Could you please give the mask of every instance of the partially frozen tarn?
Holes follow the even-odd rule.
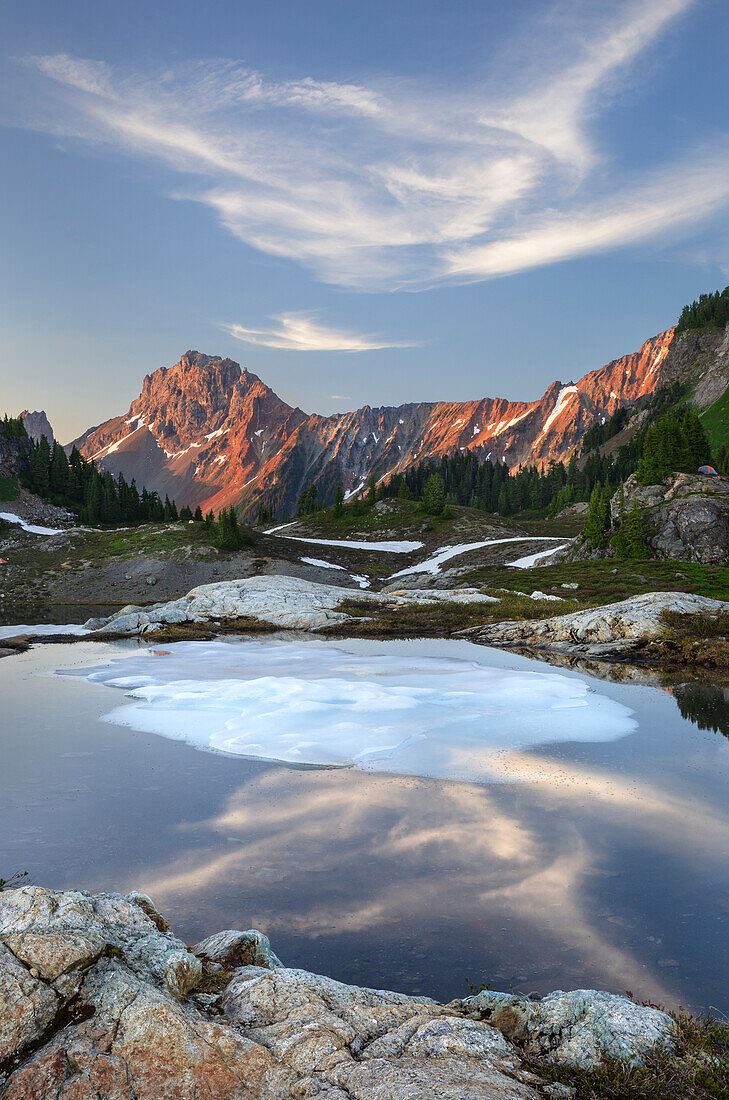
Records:
[[[395,643],[382,643],[379,653],[353,652],[334,644],[305,644],[248,639],[233,644],[220,641],[176,643],[71,674],[126,691],[129,701],[106,714],[105,721],[178,740],[200,748],[294,764],[354,766],[375,771],[473,781],[504,779],[498,756],[505,751],[564,741],[601,742],[624,736],[638,727],[628,708],[592,689],[584,680],[553,672],[538,672],[490,667],[486,660],[424,655]]]
[[[533,554],[522,557],[514,561],[506,563],[509,566],[519,568],[528,568],[532,566],[539,560],[555,553],[559,550],[565,549],[570,544],[564,543],[561,545],[537,552]]]
[[[0,520],[4,520],[9,523],[20,526],[25,531],[29,533],[41,535],[55,535],[64,533],[64,529],[54,529],[46,527],[33,525],[29,524],[13,513],[0,512]]]
[[[305,563],[321,568],[343,571],[362,588],[366,588],[370,587],[370,581],[365,575],[358,575],[350,573],[342,566],[319,559],[303,556],[299,559]]]
[[[409,553],[421,548],[424,544],[419,541],[394,541],[372,542],[361,542],[345,540],[331,540],[289,535],[283,537],[312,544],[350,549],[360,549],[394,553]]]
[[[0,639],[4,639],[28,635],[36,635],[40,636],[51,635],[72,635],[81,636],[90,633],[88,629],[76,624],[40,624],[34,625],[22,624],[0,626]]]
[[[430,557],[421,562],[394,573],[390,579],[410,574],[423,572],[437,575],[440,571],[440,567],[444,562],[464,553],[489,546],[522,541],[542,541],[548,538],[544,536],[539,537],[529,536],[519,536],[513,537],[487,540],[474,543],[462,544],[441,548],[433,553]]]

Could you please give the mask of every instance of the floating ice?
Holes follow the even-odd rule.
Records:
[[[379,643],[380,652],[349,651],[331,643],[297,643],[247,639],[237,642],[182,642],[72,674],[125,690],[131,701],[111,711],[104,720],[185,742],[199,748],[295,764],[339,766],[353,765],[371,770],[462,780],[490,780],[498,775],[497,760],[499,752],[553,742],[611,740],[629,733],[637,726],[626,707],[601,694],[583,680],[554,672],[538,672],[490,667],[486,660],[425,655],[396,643]]]

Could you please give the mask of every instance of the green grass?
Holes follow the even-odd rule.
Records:
[[[483,566],[461,576],[462,583],[485,586],[489,591],[501,587],[529,592],[537,589],[567,597],[576,597],[581,604],[597,605],[625,599],[631,596],[654,591],[672,591],[687,592],[729,601],[729,567],[672,561],[665,561],[601,559],[581,562],[565,562],[528,569],[512,569],[501,566]],[[576,590],[561,589],[562,583],[578,583]],[[552,603],[551,615],[559,605]],[[566,604],[565,611],[575,605]]]
[[[722,444],[729,447],[729,386],[720,398],[705,410],[700,416],[703,425],[709,436],[712,449],[715,453]]]
[[[209,533],[202,524],[190,525],[149,525],[121,532],[115,531],[99,532],[98,548],[107,556],[129,556],[141,553],[163,552],[190,545],[210,545]]]
[[[0,502],[11,502],[17,499],[20,493],[20,487],[16,479],[0,476]]]
[[[468,628],[505,620],[537,619],[579,609],[584,605],[573,602],[561,604],[498,591],[498,603],[476,602],[470,603],[450,602],[379,605],[355,597],[342,603],[338,609],[352,616],[352,621],[331,627],[323,632],[334,635],[392,638],[433,637],[446,636]]]

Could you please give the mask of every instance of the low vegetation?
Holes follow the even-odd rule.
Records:
[[[587,606],[596,606],[654,591],[690,592],[717,599],[729,600],[729,567],[684,562],[643,560],[617,566],[608,558],[587,561],[563,562],[523,570],[507,569],[502,566],[482,566],[462,574],[459,579],[463,584],[483,586],[490,593],[500,586],[530,592],[536,589],[564,596],[574,595]],[[565,584],[578,586],[571,592],[562,588]],[[552,615],[561,606],[552,602]],[[565,604],[562,609],[569,610],[575,605]]]
[[[717,468],[720,473],[729,474],[729,456],[727,452],[729,448],[729,387],[725,392],[710,406],[701,414],[702,423],[709,436],[714,452],[715,450]]]
[[[598,1069],[589,1070],[570,1067],[539,1059],[527,1059],[530,1069],[544,1079],[573,1088],[573,1100],[717,1100],[729,1096],[729,1023],[712,1015],[694,1016],[680,1010],[671,1014],[675,1024],[673,1053],[659,1048],[647,1056],[644,1066],[634,1066],[626,1062],[609,1059]]]
[[[28,871],[16,871],[7,878],[0,877],[0,893],[4,891],[4,890],[13,889],[21,885],[28,876]]]
[[[705,667],[729,668],[729,613],[723,613],[716,617],[694,614],[682,615],[665,611],[662,617],[665,628],[658,645],[662,657],[688,664],[699,664]]]

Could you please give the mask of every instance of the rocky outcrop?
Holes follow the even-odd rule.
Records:
[[[3,432],[0,422],[0,476],[16,479],[27,476],[29,472],[29,463],[31,448],[30,440],[26,437],[7,435]]]
[[[144,634],[172,625],[188,623],[200,624],[240,619],[255,620],[284,629],[316,630],[347,621],[351,616],[338,609],[343,601],[352,599],[355,594],[352,589],[284,576],[257,576],[199,586],[180,599],[150,607],[127,607],[105,619],[91,619],[85,625],[87,629],[105,633]],[[401,590],[384,593],[356,592],[357,600],[379,604],[457,602],[463,603],[496,602],[492,598],[470,587],[457,590]]]
[[[523,1066],[525,1050],[583,1067],[595,1067],[606,1055],[638,1063],[651,1047],[671,1044],[671,1019],[663,1013],[607,993],[585,990],[533,999],[489,993],[444,1005],[427,998],[348,985],[306,971],[282,966],[258,931],[219,933],[187,951],[146,896],[53,891],[29,886],[0,895],[0,1087],[4,1100],[273,1100],[532,1100],[570,1096],[570,1089],[545,1082]]]
[[[639,1005],[625,997],[595,990],[555,991],[538,1000],[487,990],[464,1000],[461,1004],[464,1010],[476,1018],[487,1020],[513,1042],[517,1042],[530,1055],[589,1069],[599,1064],[606,1058],[639,1063],[645,1055],[666,1037],[666,1014],[660,1010]]]
[[[45,411],[32,411],[25,410],[19,414],[24,423],[27,434],[35,443],[39,443],[42,437],[46,438],[51,445],[54,439],[54,433]]]
[[[637,649],[656,639],[665,629],[661,617],[665,611],[714,617],[729,612],[729,603],[691,594],[671,592],[655,592],[641,595],[600,607],[538,620],[508,621],[472,628],[462,633],[483,644],[512,647],[526,647],[551,652],[597,656],[621,655]]]
[[[660,385],[669,385],[674,382],[689,383],[688,398],[696,408],[703,409],[715,402],[726,390],[729,385],[729,325],[723,331],[715,329],[689,330],[676,335],[662,363]]]
[[[367,407],[327,417],[305,413],[284,403],[261,379],[232,361],[188,350],[172,368],[161,368],[145,378],[141,393],[124,414],[88,431],[75,441],[83,455],[111,471],[183,503],[216,509],[233,503],[251,511],[262,500],[279,515],[291,513],[301,491],[315,482],[322,497],[330,500],[339,481],[350,495],[364,488],[371,472],[378,480],[422,461],[465,450],[516,466],[526,461],[542,464],[565,458],[593,424],[606,420],[620,406],[633,403],[654,390],[673,336],[672,328],[646,342],[642,348],[583,376],[575,384],[555,381],[538,400],[516,402],[491,397],[465,402],[410,403],[396,407]]]
[[[625,508],[629,509],[635,499],[644,517],[649,545],[653,556],[662,560],[692,561],[707,564],[729,564],[729,478],[677,473],[654,485],[641,485],[634,474],[630,476],[624,486]],[[619,493],[613,497],[611,508],[613,520],[618,517],[619,506]]]

